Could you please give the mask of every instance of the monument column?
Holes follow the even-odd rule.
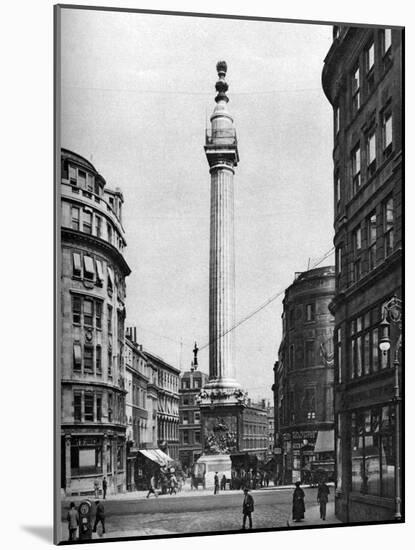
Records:
[[[216,66],[219,78],[215,86],[217,93],[215,98],[216,106],[210,119],[211,127],[206,130],[205,152],[209,164],[211,179],[209,285],[209,381],[203,388],[199,397],[203,453],[197,463],[204,465],[207,486],[212,486],[215,473],[231,478],[231,453],[239,451],[239,419],[245,405],[246,395],[237,381],[234,359],[235,287],[234,212],[234,174],[239,158],[236,134],[232,118],[227,109],[228,98],[226,94],[229,86],[225,80],[227,69],[226,61],[219,61]]]

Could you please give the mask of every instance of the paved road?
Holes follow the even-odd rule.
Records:
[[[243,492],[233,492],[216,495],[169,496],[152,497],[146,500],[141,499],[133,501],[109,500],[105,502],[106,522],[107,537],[114,536],[137,536],[185,533],[195,533],[226,530],[236,530],[241,529]],[[287,522],[291,520],[292,489],[287,490],[276,490],[256,491],[252,492],[255,502],[255,510],[253,514],[253,528],[268,528],[287,527]],[[316,504],[316,489],[305,489],[306,516],[303,525],[313,525],[317,523],[327,524],[335,521],[330,507],[326,523],[320,521]],[[62,521],[66,516],[67,502],[62,511]],[[67,533],[63,531],[63,538]]]

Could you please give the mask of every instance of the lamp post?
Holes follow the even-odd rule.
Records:
[[[393,364],[394,372],[394,393],[393,400],[395,407],[395,502],[395,520],[401,520],[401,510],[400,463],[401,459],[400,444],[400,406],[401,398],[400,393],[399,370],[400,365],[399,358],[399,351],[402,346],[402,332],[401,328],[402,308],[402,301],[394,295],[383,307],[382,320],[380,324],[381,328],[381,338],[379,343],[379,347],[383,354],[387,354],[391,347],[390,332],[390,322],[397,323],[399,330],[399,335],[396,344]]]

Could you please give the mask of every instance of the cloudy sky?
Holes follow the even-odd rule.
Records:
[[[63,9],[62,14],[62,145],[90,159],[111,187],[120,187],[125,195],[124,224],[128,246],[125,256],[133,272],[127,280],[127,320],[136,323],[139,340],[147,349],[184,370],[190,366],[193,344],[196,339],[201,350],[199,357],[200,368],[208,373],[208,321],[209,197],[210,176],[203,148],[206,121],[215,107],[216,62],[222,58],[228,63],[229,110],[233,115],[238,136],[240,160],[235,177],[236,319],[243,319],[292,282],[296,271],[304,271],[332,248],[332,113],[321,87],[321,70],[331,43],[331,26],[236,20]],[[281,295],[235,330],[237,377],[253,397],[271,398],[272,371],[281,337]],[[321,266],[335,262],[332,255]]]

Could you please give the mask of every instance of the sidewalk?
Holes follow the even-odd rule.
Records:
[[[172,495],[159,495],[159,497],[164,499],[168,498],[205,496],[213,494],[213,488],[209,489],[192,489],[187,484],[183,486],[182,491]],[[127,492],[107,496],[106,501],[129,501],[142,500],[146,498],[148,491],[131,491]],[[73,502],[77,503],[86,498],[93,501],[98,500],[102,500],[101,496],[96,499],[93,495],[88,496],[68,496],[62,497],[62,503],[66,503]],[[285,486],[272,486],[251,490],[252,494],[268,491],[293,490],[293,485],[287,485]],[[243,489],[234,490],[230,490],[220,491],[221,494],[241,494]],[[154,494],[149,497],[154,501]]]
[[[305,519],[296,523],[292,520],[287,521],[287,527],[306,527],[312,525],[318,525],[339,524],[343,523],[335,517],[334,506],[334,500],[328,502],[326,510],[326,520],[320,519],[320,508],[318,504],[307,508],[305,514]]]

